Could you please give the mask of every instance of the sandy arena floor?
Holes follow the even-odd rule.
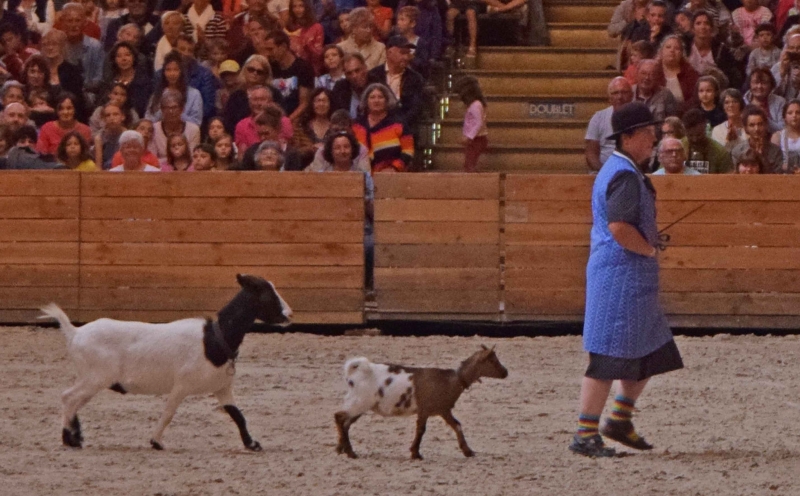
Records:
[[[164,436],[165,452],[151,450],[148,441],[165,400],[159,398],[102,392],[80,412],[86,440],[82,451],[63,448],[60,439],[60,394],[75,377],[58,329],[0,328],[0,494],[5,496],[32,495],[390,495],[599,495],[604,494],[667,495],[800,495],[800,437],[797,429],[800,407],[798,395],[800,342],[798,337],[751,337],[677,338],[687,369],[653,379],[638,405],[637,425],[657,449],[617,459],[593,460],[572,455],[567,449],[575,424],[579,383],[585,360],[577,337],[496,339],[466,338],[319,337],[307,335],[248,335],[238,365],[237,399],[252,433],[266,450],[254,454],[243,450],[233,422],[207,397],[189,398],[181,407]],[[477,457],[466,460],[459,451],[454,435],[439,418],[431,419],[421,448],[425,461],[408,460],[415,422],[410,418],[381,418],[369,414],[354,425],[351,435],[359,460],[350,460],[334,451],[336,434],[332,418],[345,392],[340,370],[345,358],[362,354],[376,361],[454,367],[481,344],[496,345],[498,356],[511,373],[506,380],[485,380],[464,394],[454,410]]]

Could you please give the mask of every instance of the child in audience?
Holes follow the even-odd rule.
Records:
[[[176,133],[169,136],[167,143],[167,158],[161,166],[161,170],[166,172],[173,171],[193,171],[192,160],[192,155],[189,148],[188,140],[185,135]]]
[[[239,165],[238,161],[236,159],[236,150],[232,138],[229,134],[225,133],[214,141],[214,147],[216,154],[216,170],[230,170],[237,169]]]
[[[226,132],[225,130],[224,123],[221,117],[213,117],[208,121],[207,140],[205,141],[212,143],[214,142]]]
[[[736,173],[741,174],[762,174],[764,169],[763,161],[759,155],[753,149],[748,149],[739,159],[736,165]]]
[[[220,67],[223,62],[229,59],[229,42],[225,39],[215,38],[207,41],[205,45],[207,52],[207,59],[202,64],[210,70],[216,77],[220,78]]]
[[[111,169],[113,158],[119,148],[119,139],[121,135],[126,129],[124,124],[125,120],[122,110],[119,106],[113,103],[109,103],[102,107],[103,117],[103,127],[101,131],[95,135],[94,142],[95,163],[99,164],[105,170]]]
[[[28,97],[28,102],[30,109],[30,118],[39,129],[47,122],[55,120],[57,116],[53,108],[50,103],[51,94],[46,88],[37,88],[30,90]]]
[[[781,49],[775,46],[775,42],[776,28],[770,23],[762,23],[755,29],[755,44],[757,45],[750,53],[746,71],[748,78],[754,68],[759,67],[766,67],[770,68],[780,60]]]
[[[216,170],[216,158],[217,160],[215,149],[213,145],[206,143],[202,143],[194,147],[192,154],[192,168],[196,171],[205,171]]]
[[[217,92],[215,105],[219,114],[223,114],[231,94],[240,89],[241,83],[239,76],[240,70],[240,66],[235,60],[224,60],[219,67],[219,79],[221,84]]]
[[[64,135],[64,136],[59,144],[56,155],[59,162],[71,170],[80,171],[95,171],[99,170],[95,163],[91,158],[89,147],[82,135],[75,131],[71,131]]]
[[[322,87],[330,91],[332,90],[334,85],[340,80],[344,78],[344,73],[343,60],[344,54],[342,49],[336,45],[327,45],[323,50],[323,61],[327,72],[316,78],[315,83],[316,88]]]
[[[339,43],[349,39],[352,33],[352,28],[349,20],[349,16],[351,9],[343,9],[338,12],[338,20],[339,32],[340,34],[338,38],[334,40],[334,43]]]
[[[727,116],[719,103],[719,94],[720,92],[718,80],[712,76],[703,76],[698,79],[696,88],[696,92],[699,105],[706,117],[709,127],[707,134],[710,136],[710,129],[726,121]]]
[[[649,41],[643,40],[639,40],[630,45],[630,51],[629,64],[624,74],[625,79],[632,85],[637,84],[637,67],[639,60],[654,59],[656,55],[656,49]]]
[[[464,168],[466,172],[476,172],[478,167],[478,159],[488,146],[488,132],[486,124],[486,103],[477,78],[470,76],[465,76],[457,82],[456,89],[467,109],[465,114],[463,128],[463,142],[465,146],[465,157]]]
[[[414,47],[411,51],[412,56],[411,67],[419,72],[426,78],[429,73],[429,67],[431,56],[430,47],[428,41],[415,34],[417,23],[420,13],[419,7],[411,6],[407,6],[399,9],[395,29],[396,33],[405,38]]]
[[[758,0],[742,0],[742,6],[734,10],[731,15],[733,24],[743,36],[745,44],[750,46],[754,45],[755,31],[760,24],[770,22],[773,16],[771,11],[766,7],[761,6]]]
[[[123,114],[125,127],[129,126],[134,122],[138,121],[139,117],[135,110],[131,108],[131,103],[128,97],[128,87],[124,84],[118,82],[113,85],[110,92],[108,93],[107,102],[116,105],[121,109]],[[103,107],[99,106],[92,114],[89,120],[89,124],[93,134],[96,134],[102,131],[104,124],[103,111]]]

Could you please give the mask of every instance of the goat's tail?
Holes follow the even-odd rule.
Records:
[[[77,331],[64,311],[55,303],[50,303],[40,309],[44,314],[38,318],[43,319],[50,317],[58,321],[59,325],[67,340],[67,346],[71,343]]]

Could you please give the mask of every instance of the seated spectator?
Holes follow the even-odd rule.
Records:
[[[65,33],[67,37],[66,52],[66,61],[75,66],[82,67],[83,71],[84,90],[95,94],[99,89],[103,76],[103,68],[105,60],[105,55],[101,43],[96,39],[85,35],[83,31],[86,21],[85,11],[82,5],[78,3],[68,3],[63,8],[60,14],[60,18],[63,22]],[[92,102],[91,97],[87,101]]]
[[[128,87],[121,83],[115,83],[112,87],[103,105],[97,107],[90,117],[89,122],[91,131],[95,135],[103,130],[104,124],[103,110],[105,104],[112,104],[118,107],[122,112],[123,121],[122,124],[125,129],[130,128],[134,122],[139,122],[139,115],[131,106],[128,96]]]
[[[48,122],[56,120],[57,116],[51,102],[51,95],[47,90],[41,88],[37,89],[32,89],[29,93],[27,102],[30,108],[30,118],[39,129]]]
[[[200,63],[204,67],[210,70],[216,79],[221,81],[220,68],[223,62],[230,59],[229,45],[226,39],[214,39],[206,42],[205,47],[205,51],[207,55],[206,60]],[[237,69],[239,64],[232,60],[230,61],[237,64]],[[238,69],[233,72],[238,73]]]
[[[674,32],[681,37],[686,45],[688,45],[691,39],[692,33],[692,25],[693,13],[687,9],[681,9],[674,14]]]
[[[390,88],[399,103],[395,115],[414,130],[422,116],[423,96],[425,80],[419,73],[408,67],[411,46],[404,37],[395,34],[387,42],[386,64],[375,68],[369,71],[368,79],[372,82],[378,82]]]
[[[108,58],[108,75],[103,94],[105,99],[109,99],[111,93],[116,85],[122,85],[126,87],[131,108],[135,111],[138,116],[143,116],[147,111],[147,105],[153,93],[153,81],[149,71],[144,65],[141,54],[129,42],[117,42],[110,50]]]
[[[0,100],[2,100],[2,107],[4,108],[11,103],[25,103],[24,86],[18,81],[10,80],[5,82],[0,90]]]
[[[337,17],[339,28],[339,37],[333,42],[338,43],[349,39],[352,35],[352,27],[350,23],[350,13],[352,9],[345,9],[341,10],[337,13]]]
[[[11,24],[15,26],[19,32],[26,33],[28,30],[28,25],[24,16],[17,12],[18,9],[14,8],[8,8],[8,4],[0,5],[0,23],[5,24]]]
[[[241,63],[249,54],[239,59],[240,54],[244,54],[245,51],[252,50],[252,42],[249,33],[248,26],[253,19],[264,20],[264,26],[274,27],[278,24],[277,19],[272,18],[267,9],[267,0],[249,0],[247,3],[247,9],[236,15],[230,22],[226,37],[229,45],[229,50],[232,57]]]
[[[6,105],[3,112],[2,122],[11,134],[16,133],[22,126],[27,125],[33,127],[33,123],[29,118],[29,110],[25,103],[11,102]]]
[[[276,31],[267,37],[265,47],[270,54],[270,58],[273,79],[272,84],[280,93],[283,98],[279,103],[291,121],[298,119],[309,105],[309,96],[314,87],[314,73],[312,67],[304,60],[296,56],[290,49],[288,35],[282,31]]]
[[[240,68],[238,63],[233,60],[224,60],[219,67],[219,80],[221,85],[217,92],[215,105],[217,110],[217,115],[224,115],[224,110],[228,103],[230,97],[234,92],[238,90],[240,86],[239,77]]]
[[[353,121],[349,114],[346,110],[341,109],[336,111],[331,115],[330,122],[330,127],[325,139],[325,143],[333,136],[339,134],[352,134],[352,129]],[[315,172],[323,172],[333,170],[333,163],[325,158],[324,146],[316,150],[314,158],[312,162],[305,170]],[[369,156],[369,151],[365,146],[358,144],[358,153],[355,159],[353,159],[353,166],[357,169],[366,172],[371,172]]]
[[[195,171],[209,171],[216,170],[216,153],[213,145],[206,143],[202,143],[194,148],[192,152],[192,161],[191,168]]]
[[[189,35],[183,34],[178,38],[177,45],[177,50],[182,56],[181,60],[185,73],[186,82],[189,86],[198,90],[202,99],[202,118],[204,122],[215,114],[216,95],[219,84],[211,70],[205,67],[198,62],[195,55],[196,47],[196,43]],[[160,73],[156,72],[156,78],[160,77]]]
[[[37,137],[36,130],[33,126],[27,125],[23,125],[14,132],[14,146],[9,150],[5,159],[5,165],[0,167],[1,168],[16,170],[23,169],[49,169],[64,168],[60,164],[40,155],[34,148]]]
[[[781,169],[781,173],[796,173],[800,168],[800,100],[794,99],[788,101],[784,108],[783,114],[785,123],[784,129],[773,134],[771,140],[772,143],[780,147],[783,155],[783,159]]]
[[[214,10],[211,0],[192,0],[190,5],[186,7],[184,12],[190,24],[194,29],[193,40],[201,46],[205,46],[208,41],[218,39],[225,39],[227,34],[227,24],[221,13]]]
[[[56,99],[55,106],[57,120],[46,123],[41,128],[36,146],[38,152],[47,155],[55,155],[58,145],[65,134],[70,131],[74,130],[80,133],[84,138],[88,142],[92,140],[91,129],[86,125],[76,120],[76,109],[74,104],[75,98],[71,93],[63,93]]]
[[[186,76],[182,62],[182,56],[176,52],[172,52],[164,59],[164,69],[160,74],[146,112],[145,117],[150,120],[155,121],[161,120],[160,106],[161,102],[159,97],[165,90],[169,89],[180,93],[184,100],[183,119],[200,127],[203,121],[203,101],[202,96],[198,90],[188,85]]]
[[[640,20],[635,19],[626,26],[622,33],[622,38],[632,43],[640,41],[647,41],[651,43],[655,46],[659,46],[665,37],[673,33],[667,18],[668,9],[666,4],[661,0],[653,0],[648,4],[645,18]]]
[[[50,70],[46,60],[43,56],[38,54],[29,57],[22,69],[22,81],[25,86],[25,92],[28,97],[28,103],[30,106],[30,96],[34,94],[38,96],[45,95],[45,100],[52,111],[53,101],[57,94],[55,89],[50,82]],[[38,113],[46,109],[37,109]],[[42,120],[41,123],[47,122],[47,120]]]
[[[607,30],[609,37],[614,38],[621,38],[623,32],[628,24],[636,20],[644,22],[646,18],[647,10],[648,0],[623,0],[620,4],[616,6],[609,24]]]
[[[24,40],[24,33],[17,27],[12,24],[0,24],[0,42],[5,54],[0,60],[13,79],[20,79],[23,63],[32,55],[39,53],[36,49],[28,46]]]
[[[661,62],[661,74],[664,79],[659,81],[659,85],[667,88],[673,95],[683,111],[692,107],[693,96],[699,76],[697,72],[685,58],[682,40],[676,35],[669,35],[662,43],[659,53],[659,58]]]
[[[255,122],[258,132],[260,142],[249,147],[245,152],[241,161],[240,168],[243,170],[257,170],[256,155],[260,144],[266,141],[272,141],[280,143],[281,150],[285,158],[284,169],[293,171],[302,170],[302,164],[299,155],[295,149],[288,144],[287,140],[281,138],[282,112],[276,106],[268,106],[264,111],[256,117]]]
[[[610,106],[594,114],[589,123],[585,137],[585,155],[588,168],[592,171],[598,171],[615,150],[615,141],[608,137],[614,133],[611,123],[611,116],[614,110],[632,101],[633,93],[631,86],[623,77],[618,77],[609,82],[608,93]]]
[[[744,95],[744,100],[747,105],[754,105],[765,111],[769,117],[769,132],[771,133],[779,130],[783,128],[783,121],[782,114],[786,99],[773,93],[775,86],[775,81],[771,72],[764,68],[757,68],[753,70],[749,79],[749,89]]]
[[[742,155],[738,157],[738,161],[736,165],[736,174],[761,174],[765,173],[762,158],[753,150],[748,148]]]
[[[283,113],[280,108],[271,101],[271,95],[268,89],[262,86],[248,88],[248,104],[251,114],[236,125],[234,137],[236,146],[241,156],[252,145],[262,140],[259,138],[258,127],[255,123],[255,118],[269,107],[274,107],[277,111],[281,113],[281,128],[280,137],[287,142],[293,137],[293,124]]]
[[[23,2],[8,2],[8,7],[15,5],[14,9],[10,8],[8,10],[16,10],[17,14],[23,18],[29,33],[30,38],[34,41],[51,30],[56,19],[56,14],[55,5],[53,0],[30,0]],[[60,10],[65,7],[65,0],[59,0]],[[12,20],[16,23],[16,19]]]
[[[153,138],[154,132],[154,124],[150,121],[146,119],[142,119],[133,124],[133,130],[137,131],[142,136],[145,150],[142,156],[142,161],[149,165],[160,168],[160,161],[157,156],[150,151],[149,148]],[[112,159],[112,168],[122,164],[123,161],[121,153],[117,150]]]
[[[439,60],[443,53],[444,45],[442,19],[437,8],[437,4],[435,0],[400,0],[398,14],[398,25],[400,22],[400,12],[407,6],[418,8],[415,20],[411,15],[409,20],[414,20],[414,32],[428,47],[428,60]]]
[[[775,27],[770,23],[764,23],[756,27],[754,43],[755,47],[750,53],[746,70],[746,75],[749,77],[753,69],[757,67],[766,67],[771,68],[780,61],[781,49],[775,46]]]
[[[182,93],[176,90],[167,88],[164,92],[160,100],[160,110],[161,120],[154,123],[154,128],[153,139],[150,145],[150,150],[160,159],[166,158],[167,154],[167,136],[174,134],[184,134],[192,147],[200,143],[200,130],[199,126],[182,118],[184,110],[184,98]]]
[[[359,142],[368,148],[372,172],[404,172],[413,160],[414,148],[414,141],[411,130],[407,128],[406,124],[394,113],[397,106],[397,101],[391,90],[383,84],[373,83],[368,86],[362,97],[359,117],[353,125],[353,132]]]
[[[205,142],[213,143],[217,139],[226,133],[223,121],[221,117],[215,117],[210,119],[208,123],[207,128],[206,138]]]
[[[92,159],[88,145],[81,134],[75,131],[71,131],[64,135],[58,147],[56,156],[60,164],[64,165],[68,169],[78,171],[86,171],[88,172],[100,170]]]
[[[415,33],[416,22],[419,15],[419,8],[410,6],[404,7],[397,13],[397,23],[393,31],[392,36],[400,36],[406,40],[410,47],[410,54],[409,63],[412,68],[426,77],[429,73],[430,53],[428,42]]]
[[[103,41],[110,22],[118,19],[122,16],[127,13],[123,0],[100,0],[100,6],[96,10],[96,17],[92,20],[98,24],[101,31],[101,35],[100,39]]]
[[[738,144],[746,141],[748,138],[745,133],[742,118],[742,113],[745,107],[745,103],[740,91],[730,88],[722,92],[721,98],[723,109],[726,115],[726,120],[712,129],[711,137],[730,151]]]
[[[718,26],[720,30],[727,32],[731,19],[730,11],[718,0],[689,0],[682,8],[688,10],[693,16],[701,12],[708,12],[712,21],[714,26]]]
[[[686,112],[682,119],[686,132],[686,137],[681,142],[687,150],[688,148],[689,166],[701,173],[719,174],[732,172],[733,168],[730,155],[724,147],[708,137],[706,130],[708,122],[704,114],[700,109],[694,108]]]
[[[698,79],[696,92],[697,96],[697,100],[700,110],[702,110],[709,124],[712,128],[726,121],[727,117],[723,109],[720,104],[719,97],[720,92],[719,88],[719,84],[716,78],[712,76],[703,76]]]
[[[344,53],[341,48],[336,45],[327,45],[323,51],[323,57],[325,73],[315,79],[315,88],[323,88],[332,91],[335,84],[340,80],[344,79],[344,65],[343,63]]]
[[[628,66],[623,75],[628,82],[632,85],[637,84],[637,79],[638,65],[641,60],[654,59],[656,55],[656,51],[653,45],[647,41],[641,40],[630,45],[630,53]]]
[[[154,71],[161,70],[165,62],[165,57],[171,52],[176,49],[178,39],[184,30],[184,17],[180,12],[174,11],[167,11],[161,15],[161,27],[163,34],[156,46],[154,61]]]
[[[352,31],[351,37],[339,43],[338,46],[344,51],[345,55],[357,53],[362,56],[368,71],[385,63],[386,59],[386,52],[385,45],[374,38],[372,30],[373,16],[366,8],[360,7],[355,9],[350,13],[349,20]]]
[[[466,18],[468,39],[468,47],[465,57],[474,60],[477,56],[477,33],[478,29],[477,18],[477,12],[481,5],[480,2],[471,0],[455,0],[450,2],[450,6],[447,11],[446,26],[448,37],[455,40],[455,23],[457,18],[462,15]]]
[[[773,17],[772,12],[767,8],[760,5],[758,0],[742,0],[742,7],[735,9],[732,13],[732,23],[742,35],[746,44],[751,46],[754,45],[756,29],[759,25],[766,23],[770,23]]]
[[[13,137],[5,125],[0,124],[0,159],[4,159],[12,145]]]
[[[70,63],[65,59],[66,55],[67,37],[63,31],[52,29],[43,36],[41,42],[41,54],[45,59],[49,68],[49,90],[52,96],[62,91],[71,92],[76,98],[77,119],[81,122],[87,122],[89,112],[83,92],[83,70],[81,66]]]
[[[168,137],[167,144],[167,158],[161,163],[161,172],[173,172],[194,171],[192,164],[192,153],[190,150],[189,144],[186,138],[183,134],[173,134]]]
[[[733,163],[739,164],[743,155],[749,150],[753,150],[760,158],[763,166],[761,173],[780,173],[783,163],[783,154],[780,147],[770,142],[769,122],[766,112],[760,107],[748,105],[743,112],[743,119],[748,140],[735,146],[731,151],[731,156]]]
[[[777,95],[783,98],[787,101],[796,98],[800,95],[800,54],[789,54],[789,69],[787,77],[783,78],[780,84],[773,90],[773,94]]]
[[[341,80],[336,83],[332,92],[332,101],[334,110],[343,109],[347,110],[353,119],[357,117],[362,94],[368,83],[368,76],[367,67],[363,57],[359,54],[351,54],[344,57],[344,65],[345,79]]]
[[[730,49],[725,43],[715,38],[715,20],[708,11],[699,11],[694,14],[693,21],[693,31],[694,35],[687,60],[699,75],[706,75],[709,69],[715,67],[719,69],[727,76],[731,87],[741,87],[743,80],[743,71]]]
[[[250,114],[247,90],[254,87],[267,87],[271,93],[271,102],[278,103],[283,99],[279,91],[271,84],[272,80],[271,66],[266,58],[260,55],[251,55],[244,64],[240,73],[240,88],[231,93],[223,113],[226,130],[231,134],[235,133],[236,125],[243,119],[247,118]]]
[[[374,38],[381,41],[385,41],[388,37],[391,31],[394,14],[392,8],[382,6],[380,0],[366,0],[367,8],[372,15],[373,20],[372,31]]]
[[[674,174],[681,175],[701,175],[697,170],[685,166],[686,154],[684,147],[680,140],[669,137],[662,139],[658,148],[658,160],[661,167],[652,174],[655,175],[670,175]]]
[[[119,140],[119,150],[123,163],[110,169],[111,172],[141,171],[147,172],[159,172],[160,168],[148,164],[143,161],[143,156],[145,152],[144,141],[140,133],[131,129],[122,133]]]
[[[289,21],[285,28],[290,40],[290,49],[295,55],[309,64],[313,69],[316,76],[323,74],[323,61],[324,33],[322,25],[317,22],[313,8],[307,0],[290,0],[290,7],[288,11]]]
[[[83,34],[99,41],[102,37],[102,30],[97,21],[99,12],[100,10],[93,0],[81,0],[77,1],[82,5],[85,13],[86,19],[83,29]],[[62,19],[57,15],[51,29],[64,30]]]
[[[686,131],[680,118],[675,116],[672,116],[665,119],[661,127],[662,139],[669,137],[681,140],[686,136]]]
[[[122,133],[127,129],[124,124],[125,118],[121,107],[113,103],[109,103],[102,107],[104,125],[101,131],[95,135],[94,141],[95,161],[102,169],[107,170],[112,167],[112,159],[118,150],[119,144],[119,139]]]
[[[786,77],[788,77],[789,65],[789,54],[800,54],[800,26],[798,26],[788,33],[779,61],[772,66],[771,70],[776,86]]]
[[[216,154],[216,159],[215,163],[216,170],[234,170],[239,168],[239,165],[233,145],[232,137],[226,133],[224,133],[213,142],[214,149]]]
[[[646,59],[639,61],[637,73],[637,83],[632,87],[633,95],[633,101],[639,101],[645,104],[653,114],[655,120],[659,121],[663,121],[666,117],[678,115],[679,111],[679,105],[670,91],[665,88],[657,86],[659,69],[657,61],[652,59]]]
[[[254,156],[254,162],[257,170],[268,171],[284,171],[285,163],[285,159],[281,144],[276,141],[265,141],[259,144]]]
[[[330,128],[330,117],[332,112],[330,92],[322,88],[316,88],[311,95],[311,105],[295,124],[294,131],[294,144],[301,156],[304,167],[311,162],[317,150],[322,147],[325,138]]]
[[[123,41],[118,39],[118,35],[122,27],[131,24],[136,24],[140,29],[141,41],[141,45],[137,48],[139,52],[147,56],[151,56],[154,52],[155,48],[155,43],[158,39],[155,35],[160,36],[161,29],[160,24],[160,18],[154,12],[155,1],[151,0],[125,0],[125,7],[127,11],[115,19],[109,20],[103,39],[103,43],[106,50],[110,50],[117,41]]]

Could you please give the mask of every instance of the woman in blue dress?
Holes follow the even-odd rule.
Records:
[[[658,300],[658,231],[656,222],[655,191],[649,179],[642,173],[640,164],[646,164],[650,158],[656,139],[653,115],[644,104],[633,102],[620,107],[612,115],[612,138],[616,139],[616,150],[597,174],[592,193],[593,226],[591,232],[591,247],[587,270],[586,306],[583,341],[585,350],[589,353],[589,365],[582,381],[579,426],[569,450],[592,458],[614,456],[615,450],[604,445],[603,436],[635,449],[648,450],[653,447],[636,433],[631,420],[635,402],[644,389],[651,376],[682,368],[683,364],[666,319]],[[601,429],[599,421],[614,380],[620,383],[609,417]]]

